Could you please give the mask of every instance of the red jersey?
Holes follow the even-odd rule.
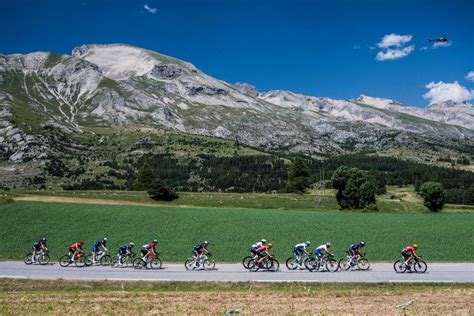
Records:
[[[415,250],[412,246],[408,246],[404,248],[403,251],[405,252],[414,253],[415,251]]]
[[[79,243],[75,243],[69,248],[74,249],[81,249],[81,245]]]
[[[258,247],[258,251],[267,252],[269,251],[269,247],[264,245],[262,245],[262,247],[261,245],[259,249]]]
[[[149,243],[150,248],[152,248],[153,249],[156,245],[156,243],[152,242]]]

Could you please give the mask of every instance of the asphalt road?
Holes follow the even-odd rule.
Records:
[[[259,271],[255,272],[246,271],[241,264],[217,264],[215,269],[210,271],[203,270],[193,271],[186,271],[183,264],[168,264],[164,263],[162,268],[158,270],[136,270],[132,268],[125,268],[94,266],[81,268],[73,267],[60,267],[58,263],[51,263],[45,266],[33,265],[28,266],[19,261],[1,261],[0,266],[0,278],[60,279],[73,280],[116,280],[137,281],[141,280],[148,281],[246,281],[269,282],[289,282],[293,281],[310,282],[354,282],[358,283],[391,282],[464,282],[474,283],[474,263],[428,263],[428,271],[423,274],[409,273],[399,274],[394,271],[391,263],[380,263],[372,264],[371,270],[365,271],[352,270],[333,272],[310,272],[306,270],[289,271],[284,264],[280,266],[280,270],[276,272]]]

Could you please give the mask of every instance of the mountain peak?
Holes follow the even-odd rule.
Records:
[[[368,96],[361,94],[355,101],[359,103],[365,104],[371,106],[382,109],[385,109],[388,105],[396,103],[394,100],[390,99],[381,98]]]

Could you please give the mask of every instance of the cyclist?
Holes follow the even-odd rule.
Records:
[[[362,248],[366,247],[365,246],[365,242],[363,241],[360,242],[356,244],[351,244],[349,247],[348,251],[352,257],[351,265],[354,265],[356,260],[357,256],[363,256],[363,254],[361,252]]]
[[[38,252],[42,252],[44,253],[48,251],[46,244],[47,240],[47,238],[43,238],[38,241],[34,242],[32,246],[32,259],[33,263],[36,262],[36,255]]]
[[[405,265],[408,266],[409,269],[411,269],[410,265],[408,264],[414,256],[417,260],[418,259],[421,257],[417,255],[415,250],[418,248],[418,244],[416,244],[416,243],[411,246],[408,246],[403,249],[401,253],[405,260]]]
[[[192,252],[194,256],[195,261],[194,266],[195,268],[199,266],[199,261],[202,254],[205,254],[209,252],[207,248],[209,243],[207,240],[202,243],[198,244],[197,244],[193,247]]]
[[[321,261],[326,254],[332,256],[334,255],[327,249],[331,247],[331,243],[330,242],[326,242],[326,243],[316,248],[314,252],[319,259]]]
[[[152,241],[148,244],[143,245],[141,248],[141,252],[143,256],[142,260],[146,263],[146,260],[150,253],[154,254],[152,255],[154,256],[158,256],[158,254],[155,248],[158,242],[155,238],[153,241]]]
[[[268,246],[264,245],[260,246],[257,253],[259,257],[258,261],[257,259],[257,264],[260,268],[262,262],[266,257],[270,257],[271,259],[271,256],[269,252],[269,249],[271,249],[273,245],[272,243],[269,243]]]
[[[266,239],[262,239],[261,241],[256,243],[251,246],[251,250],[250,250],[252,254],[256,257],[258,256],[258,250],[261,246],[266,244]]]
[[[123,257],[132,255],[132,251],[135,243],[131,242],[130,243],[122,245],[118,250],[118,254],[119,264],[117,265],[121,266],[123,263]]]
[[[301,261],[303,252],[308,255],[310,254],[305,249],[311,245],[311,242],[309,241],[305,241],[307,242],[296,244],[294,247],[294,252],[297,257],[297,264],[298,268],[302,268],[302,264]]]
[[[70,262],[73,262],[75,258],[78,253],[78,252],[82,251],[82,247],[84,243],[84,241],[82,240],[79,241],[70,246],[69,250]]]
[[[101,250],[102,247],[102,251],[105,252],[107,251],[106,244],[108,239],[105,236],[104,238],[95,242],[92,247],[92,256],[93,264],[96,264],[96,261],[97,255]]]

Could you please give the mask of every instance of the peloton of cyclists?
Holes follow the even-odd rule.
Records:
[[[94,264],[98,263],[96,261],[97,256],[100,251],[105,252],[107,251],[106,244],[108,239],[105,237],[100,240],[96,241],[92,246],[92,263]]]
[[[43,238],[33,243],[32,248],[32,262],[35,263],[36,261],[36,255],[38,252],[42,252],[44,253],[48,251],[46,244],[47,240],[47,238]]]

